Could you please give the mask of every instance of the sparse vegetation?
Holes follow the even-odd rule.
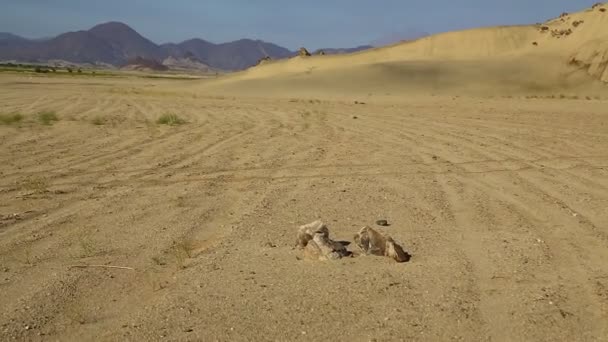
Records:
[[[186,122],[185,120],[181,118],[176,114],[164,114],[157,120],[157,124],[168,125],[172,126],[185,124]]]
[[[93,125],[102,126],[100,125],[105,125],[107,123],[107,119],[104,117],[98,116],[94,118],[93,117],[92,121],[91,121]]]
[[[0,124],[5,125],[9,125],[18,123],[22,121],[24,117],[20,114],[18,113],[15,113],[11,114],[0,114]]]
[[[38,121],[44,125],[52,125],[54,121],[55,122],[60,120],[59,119],[55,112],[51,111],[45,111],[38,113]]]
[[[151,258],[154,263],[159,266],[165,266],[166,264],[166,262],[159,256],[154,256]]]
[[[81,257],[84,258],[90,257],[95,255],[97,251],[97,250],[94,243],[89,239],[83,238],[81,238],[79,242],[80,248],[81,246],[82,252]]]
[[[49,192],[48,188],[49,184],[45,178],[36,176],[32,176],[26,178],[19,183],[22,189],[32,192],[32,194],[43,194]]]
[[[192,258],[192,252],[194,248],[191,241],[184,239],[174,242],[174,243],[170,250],[171,253],[175,259],[177,266],[182,269],[186,269],[187,261],[188,259]]]

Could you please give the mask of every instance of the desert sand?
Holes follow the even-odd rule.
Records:
[[[0,75],[0,113],[23,113],[23,121],[0,126],[0,340],[65,341],[167,340],[176,341],[453,341],[608,341],[608,89],[594,69],[567,62],[599,35],[587,32],[608,22],[597,8],[572,15],[568,20],[586,20],[566,40],[580,34],[579,45],[540,40],[537,27],[483,29],[445,35],[348,56],[319,56],[272,62],[217,80],[171,80],[138,78],[36,77],[7,73]],[[335,239],[349,241],[366,224],[392,235],[413,258],[400,264],[386,257],[364,256],[325,261],[309,260],[295,246],[297,227],[321,218]],[[476,37],[465,43],[470,54],[448,53],[450,41],[487,34],[486,44],[475,45]],[[156,122],[163,114],[177,114],[185,123],[169,127]],[[38,112],[55,112],[59,120],[46,126],[37,121]],[[390,222],[388,228],[373,225],[380,218]],[[538,88],[521,87],[533,79]],[[497,36],[509,46],[496,46]]]

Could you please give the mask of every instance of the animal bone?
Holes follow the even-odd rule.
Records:
[[[389,236],[383,233],[377,231],[367,226],[361,229],[358,234],[355,235],[354,240],[357,245],[365,254],[369,255],[386,256],[391,258],[398,262],[408,262],[411,256],[397,243]]]

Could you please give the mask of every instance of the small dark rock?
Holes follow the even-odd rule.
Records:
[[[353,116],[353,119],[358,119],[358,117],[357,116]]]
[[[390,226],[390,225],[387,220],[377,220],[376,223],[379,226],[383,226],[385,227]]]
[[[271,242],[267,242],[263,244],[263,247],[268,248],[276,248],[277,246],[277,245]]]

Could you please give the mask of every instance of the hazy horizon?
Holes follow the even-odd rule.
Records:
[[[281,45],[292,50],[304,46],[310,49],[337,47],[352,47],[369,44],[380,45],[403,39],[415,38],[421,35],[484,26],[528,24],[543,21],[564,12],[576,11],[592,5],[598,0],[542,0],[532,3],[521,0],[494,3],[478,0],[466,0],[456,3],[445,0],[424,3],[408,4],[398,0],[383,1],[383,6],[378,6],[363,0],[335,0],[330,4],[314,1],[285,4],[276,0],[265,0],[255,3],[238,0],[226,1],[212,0],[201,3],[194,0],[182,0],[179,5],[155,0],[131,0],[128,4],[117,0],[108,0],[103,3],[90,3],[85,7],[77,0],[58,0],[51,4],[33,0],[8,0],[0,14],[0,32],[8,32],[28,38],[49,38],[65,32],[88,29],[103,22],[114,21],[124,22],[144,36],[156,43],[179,42],[193,38],[200,38],[216,43],[226,42],[244,38],[259,39]]]

